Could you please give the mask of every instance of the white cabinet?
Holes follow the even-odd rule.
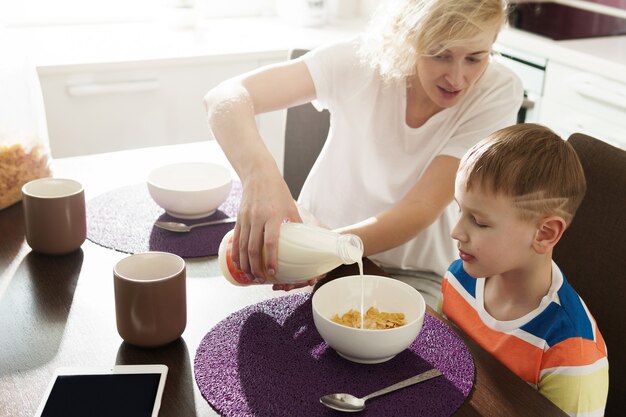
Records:
[[[626,150],[626,85],[613,80],[552,61],[548,63],[539,121],[555,130],[558,134],[565,138],[576,132],[587,134]]]
[[[257,53],[177,59],[97,64],[86,64],[39,68],[39,72],[46,111],[51,148],[53,157],[63,157],[151,146],[191,142],[212,139],[202,101],[205,93],[224,79],[256,68],[262,65],[281,61],[287,58],[287,51],[280,52]],[[258,122],[261,133],[278,164],[282,168],[283,151],[284,117],[282,112],[259,115]]]

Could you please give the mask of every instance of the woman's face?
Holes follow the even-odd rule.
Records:
[[[467,92],[477,81],[486,69],[490,59],[491,48],[496,35],[493,31],[481,33],[454,46],[432,55],[422,56],[417,59],[417,76],[422,90],[426,98],[439,108],[446,108],[454,106],[465,96]]]

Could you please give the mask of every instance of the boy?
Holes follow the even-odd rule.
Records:
[[[586,184],[582,167],[572,146],[544,126],[532,124],[519,124],[499,130],[470,149],[461,160],[455,183],[455,198],[460,208],[460,217],[451,234],[458,243],[459,259],[450,266],[443,279],[440,311],[510,369],[570,415],[603,416],[608,390],[608,363],[606,346],[593,318],[583,302],[551,259],[553,249],[572,220],[586,190]]]

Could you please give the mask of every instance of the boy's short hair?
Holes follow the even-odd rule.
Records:
[[[573,147],[551,130],[541,125],[528,123],[514,125],[497,131],[471,148],[461,160],[457,175],[457,181],[468,190],[473,186],[483,187],[485,190],[510,197],[524,219],[532,219],[540,215],[557,215],[563,218],[569,226],[586,192],[586,182],[583,168]]]

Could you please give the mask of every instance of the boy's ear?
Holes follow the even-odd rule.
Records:
[[[567,226],[565,220],[558,216],[551,216],[542,219],[539,221],[535,237],[533,241],[533,247],[536,252],[540,254],[544,254],[551,250],[556,245],[560,239]]]

